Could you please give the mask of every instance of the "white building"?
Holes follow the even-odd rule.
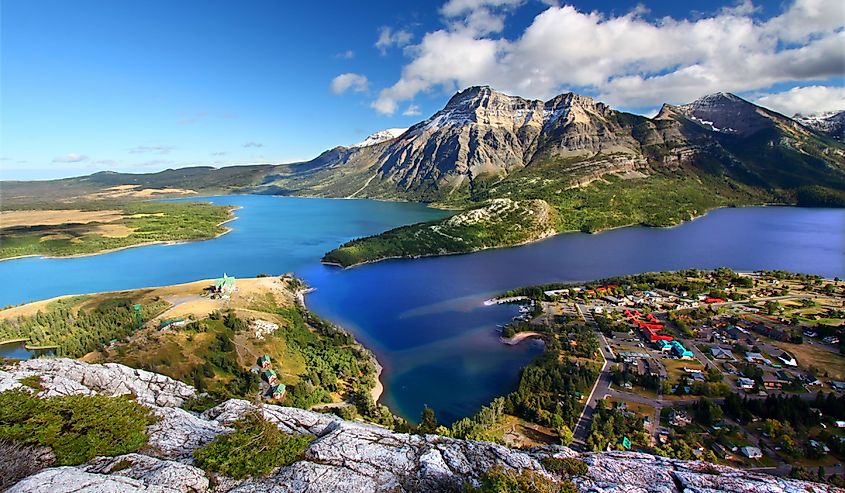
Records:
[[[757,447],[749,446],[745,446],[740,449],[742,454],[751,459],[759,459],[763,457],[762,451]]]

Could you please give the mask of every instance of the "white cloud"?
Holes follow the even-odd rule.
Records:
[[[340,52],[335,55],[336,58],[347,59],[353,59],[355,56],[355,52],[352,50],[346,50],[341,52]]]
[[[410,104],[402,114],[404,116],[416,116],[421,114],[420,108],[418,105],[414,104]]]
[[[522,4],[524,0],[449,0],[442,6],[440,10],[442,14],[448,17],[453,17],[475,11],[482,8],[499,7],[513,7]]]
[[[90,158],[88,156],[75,153],[69,153],[69,154],[62,156],[57,157],[53,159],[53,163],[74,163],[85,162]]]
[[[782,92],[761,95],[755,98],[755,103],[789,116],[799,113],[808,114],[829,111],[838,111],[845,110],[845,87],[815,86],[796,87]]]
[[[394,30],[386,25],[379,28],[379,36],[374,46],[379,50],[382,55],[386,54],[388,49],[393,46],[400,47],[408,45],[411,41],[413,37],[412,33],[404,29]]]
[[[520,2],[503,0],[449,0],[440,11],[447,17],[446,28],[425,34],[419,43],[405,50],[412,56],[395,84],[382,90],[371,106],[381,113],[394,113],[401,102],[412,100],[417,93],[439,88],[448,91],[474,84],[487,84],[507,92],[544,99],[569,89],[593,94],[612,105],[627,107],[655,107],[664,102],[683,103],[714,91],[744,92],[761,90],[778,83],[824,80],[845,75],[845,5],[838,0],[796,0],[775,17],[764,21],[755,18],[756,7],[747,1],[694,20],[665,18],[652,21],[643,17],[641,6],[624,15],[610,16],[595,12],[582,12],[571,6],[552,6],[539,14],[515,40],[491,34],[492,24],[485,30],[472,20],[475,12],[491,15],[491,8],[506,9]]]
[[[244,143],[242,147],[247,148],[260,148],[264,146],[264,145],[265,144],[257,142],[252,141]]]
[[[355,92],[363,92],[367,91],[369,82],[366,76],[354,73],[344,73],[334,78],[331,83],[331,89],[334,94],[342,94],[351,88]]]

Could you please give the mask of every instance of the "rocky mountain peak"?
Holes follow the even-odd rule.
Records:
[[[394,139],[398,137],[409,129],[407,128],[390,128],[376,132],[370,135],[363,141],[357,143],[350,146],[350,148],[355,148],[366,147],[377,144]]]
[[[720,92],[707,95],[687,104],[678,106],[679,111],[690,119],[713,131],[726,134],[749,135],[771,126],[771,116],[759,107],[731,93]]]
[[[519,118],[529,111],[542,110],[542,102],[538,100],[530,101],[517,96],[511,96],[493,89],[488,86],[473,86],[455,94],[441,111],[436,114],[428,121],[434,125],[478,123],[485,124],[512,124],[514,118]]]
[[[840,141],[845,140],[845,109],[838,111],[834,111],[806,114],[806,115],[799,113],[793,116],[793,119],[805,126]]]

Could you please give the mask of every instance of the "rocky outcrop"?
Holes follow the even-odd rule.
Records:
[[[23,387],[18,380],[31,376],[37,376],[41,378],[44,390],[39,393],[40,397],[80,394],[112,396],[131,395],[141,404],[151,407],[178,407],[198,395],[193,387],[166,376],[113,363],[99,364],[89,364],[69,359],[34,359],[22,362],[15,366],[12,373],[0,372],[0,391]]]
[[[175,405],[192,394],[193,389],[165,377],[116,365],[90,365],[66,359],[27,361],[0,371],[0,389],[19,388],[19,379],[38,374],[47,388],[38,395],[91,394],[117,395],[132,394],[162,419],[149,428],[150,444],[140,453],[98,458],[80,466],[47,468],[20,481],[8,491],[15,493],[110,492],[136,491],[193,493],[206,492],[346,492],[459,491],[466,482],[472,482],[493,466],[522,470],[531,470],[554,481],[559,480],[542,467],[540,460],[549,456],[581,458],[590,466],[586,475],[573,480],[582,492],[709,492],[724,491],[755,492],[819,492],[836,490],[817,484],[777,478],[699,462],[685,462],[635,453],[611,453],[579,454],[567,448],[554,446],[522,451],[490,443],[466,441],[433,435],[420,436],[396,433],[372,425],[343,421],[336,417],[298,409],[230,400],[197,416]],[[192,465],[191,452],[221,433],[228,433],[230,423],[255,410],[287,433],[310,434],[316,437],[300,460],[263,478],[236,481],[230,478],[210,476]],[[55,383],[61,386],[60,393],[49,387]]]

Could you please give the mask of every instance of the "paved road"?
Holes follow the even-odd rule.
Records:
[[[576,308],[582,319],[593,327],[597,334],[604,363],[599,376],[591,391],[584,408],[579,418],[573,431],[574,439],[571,447],[578,449],[586,450],[585,441],[588,435],[590,425],[594,411],[598,401],[603,399],[610,393],[610,386],[612,382],[610,370],[611,362],[615,360],[615,356],[612,352],[608,350],[608,344],[603,334],[600,332],[593,316],[585,305],[577,304]]]

